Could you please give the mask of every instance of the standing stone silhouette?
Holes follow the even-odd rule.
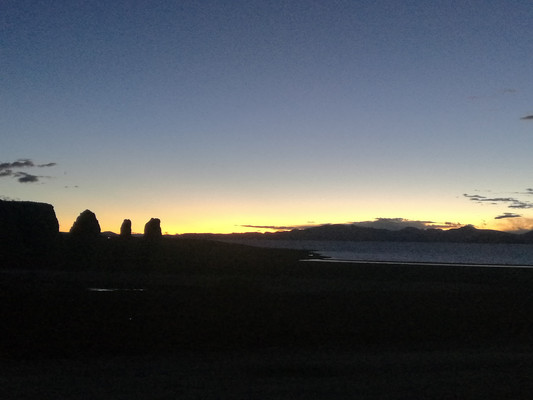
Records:
[[[84,239],[97,238],[100,234],[101,231],[100,226],[95,214],[89,210],[85,210],[79,215],[70,230],[70,234],[75,237]]]
[[[120,229],[120,237],[127,238],[131,237],[131,232],[132,234],[131,227],[131,220],[127,219],[124,219]]]
[[[149,239],[158,239],[162,237],[162,234],[160,224],[160,219],[156,218],[152,218],[145,224],[144,233],[144,238]]]

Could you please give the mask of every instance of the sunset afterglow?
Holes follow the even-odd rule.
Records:
[[[124,218],[132,219],[134,232],[141,232],[149,218],[160,217],[162,230],[170,234],[196,232],[261,232],[331,223],[377,222],[395,218],[400,226],[456,227],[471,224],[479,228],[521,231],[533,229],[533,175],[530,163],[533,146],[533,83],[530,64],[533,47],[528,26],[533,18],[533,8],[526,2],[449,2],[443,5],[424,2],[325,1],[257,2],[232,1],[134,2],[123,0],[105,3],[83,2],[5,2],[0,13],[2,36],[2,87],[0,129],[0,198],[44,202],[54,205],[61,231],[68,231],[79,214],[87,208],[95,213],[103,231],[118,231]]]

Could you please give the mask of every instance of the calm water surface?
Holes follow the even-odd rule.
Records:
[[[315,251],[322,256],[337,260],[388,262],[386,261],[400,262],[440,263],[494,265],[514,265],[533,266],[533,245],[527,244],[444,243],[398,242],[360,242],[338,241],[290,241],[268,240],[241,240],[240,243],[264,247],[303,249]]]

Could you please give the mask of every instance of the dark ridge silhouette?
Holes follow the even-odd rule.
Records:
[[[527,232],[523,234],[522,235],[523,238],[525,238],[525,241],[531,243],[533,243],[533,230],[528,232]]]
[[[101,232],[100,226],[95,214],[89,210],[84,210],[78,217],[71,228],[70,233],[73,237],[83,239],[94,239],[99,237]]]
[[[409,227],[398,230],[392,230],[358,226],[353,224],[328,224],[309,228],[269,233],[259,233],[255,232],[227,234],[183,234],[178,236],[185,238],[198,238],[215,240],[228,238],[247,239],[292,240],[350,241],[432,242],[477,243],[520,243],[524,244],[533,243],[533,231],[520,234],[484,229],[478,229],[470,225],[459,228],[446,230],[430,228],[424,229]]]
[[[127,219],[124,219],[120,229],[120,237],[125,238],[130,238],[131,236],[132,231],[131,228],[131,220]]]
[[[492,230],[481,230],[469,225],[460,228],[447,230],[435,229],[428,229],[424,230],[415,228],[406,228],[396,231],[392,230],[363,227],[350,224],[341,224],[337,225],[326,225],[300,230],[295,230],[288,232],[282,232],[275,234],[278,238],[302,240],[302,239],[315,240],[333,240],[366,241],[429,242],[455,242],[478,243],[502,243],[523,242],[524,236]]]
[[[162,237],[162,233],[160,225],[160,219],[156,218],[152,218],[145,224],[144,233],[144,238],[149,239],[158,239]]]
[[[59,233],[59,225],[52,205],[44,203],[11,201],[4,201],[0,200],[0,245],[7,246],[46,247],[48,244],[56,239]]]
[[[119,237],[120,235],[114,232],[110,231],[102,231],[100,236],[103,237],[109,238],[114,237]]]

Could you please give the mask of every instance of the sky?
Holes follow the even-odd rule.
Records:
[[[123,219],[131,218],[133,232],[142,232],[149,218],[160,218],[163,233],[267,231],[329,223],[350,223],[447,228],[470,224],[480,228],[507,230],[533,230],[533,27],[533,5],[530,0],[392,1],[299,0],[105,1],[3,0],[0,4],[0,199],[46,202],[53,205],[62,231],[68,231],[81,211],[89,208],[98,218],[102,230],[118,232]]]

